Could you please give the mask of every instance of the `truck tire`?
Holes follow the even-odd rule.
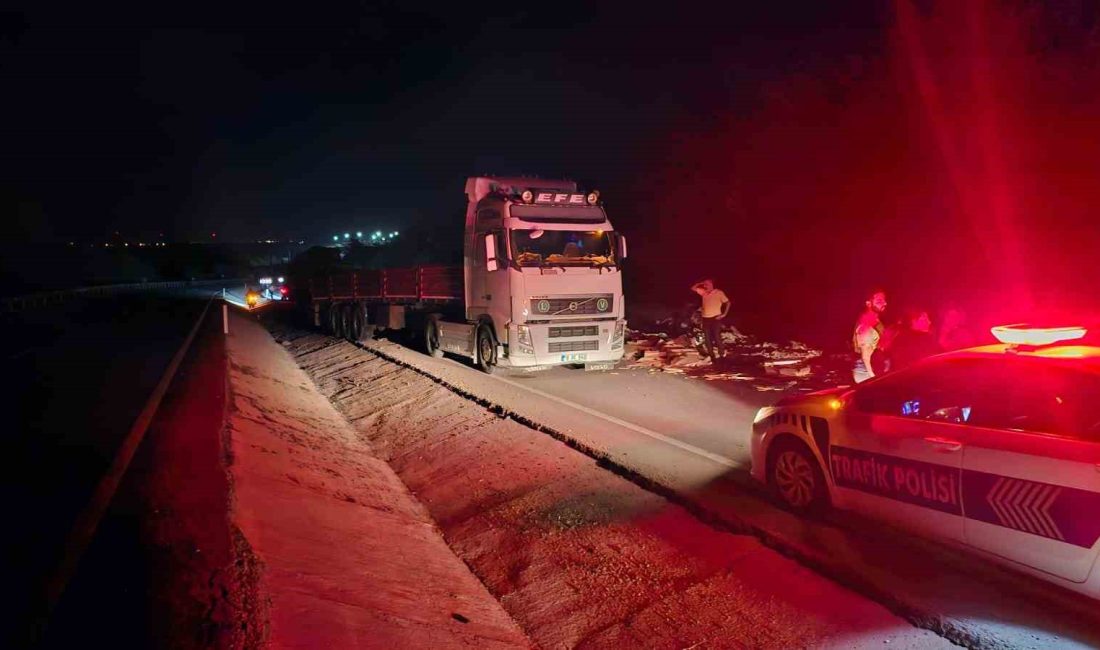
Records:
[[[343,338],[344,334],[344,309],[343,305],[334,305],[331,310],[332,335],[337,338]]]
[[[336,336],[338,331],[339,313],[338,307],[334,304],[330,304],[327,309],[325,320],[325,332],[331,336]]]
[[[352,306],[346,304],[342,306],[340,313],[340,337],[351,341],[352,331],[351,333],[352,310]]]
[[[488,374],[492,373],[496,361],[495,350],[496,345],[492,334],[489,328],[484,324],[477,327],[475,342],[476,350],[476,364],[479,369]]]
[[[356,305],[353,307],[352,322],[352,338],[353,342],[359,342],[363,340],[367,331],[367,319],[362,305]]]
[[[423,329],[423,342],[422,346],[426,354],[435,358],[440,358],[444,355],[440,345],[440,335],[438,319],[436,315],[433,314],[426,317]]]

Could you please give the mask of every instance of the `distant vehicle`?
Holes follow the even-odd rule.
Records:
[[[278,301],[289,299],[289,288],[286,286],[284,277],[279,277],[274,280],[270,277],[260,278],[260,284],[264,287],[262,291],[263,297],[269,300]]]
[[[316,323],[339,336],[358,340],[374,328],[412,331],[426,352],[439,357],[444,351],[466,356],[487,373],[496,365],[529,368],[581,363],[591,368],[609,367],[623,356],[625,326],[622,287],[622,262],[626,256],[626,238],[612,229],[597,192],[579,192],[576,182],[522,178],[472,177],[466,183],[467,204],[463,242],[464,264],[460,267],[432,266],[360,271],[324,278],[313,278],[308,282]]]
[[[1001,343],[931,357],[904,370],[874,378],[851,389],[838,389],[787,399],[758,411],[752,434],[752,474],[792,510],[803,511],[828,505],[861,512],[916,532],[969,548],[1046,580],[1100,599],[1100,414],[1100,347],[1059,344],[1084,337],[1083,328],[1037,328],[1006,326],[993,329]]]

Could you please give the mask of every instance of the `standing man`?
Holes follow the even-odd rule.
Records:
[[[692,291],[700,295],[702,303],[701,310],[702,324],[706,339],[707,348],[713,364],[724,355],[724,345],[721,335],[721,320],[727,315],[730,308],[730,301],[724,292],[715,288],[712,279],[706,279],[692,286]],[[717,348],[717,357],[715,353]]]
[[[865,304],[865,309],[860,315],[852,336],[853,349],[857,356],[853,369],[853,378],[856,384],[876,376],[875,368],[872,362],[872,356],[878,347],[881,338],[883,327],[880,316],[887,306],[885,291],[875,290]]]

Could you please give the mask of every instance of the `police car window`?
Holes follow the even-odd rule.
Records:
[[[1002,377],[1004,383],[1001,395],[992,407],[981,414],[978,425],[1008,430],[1046,433],[1100,442],[1100,376],[1063,367],[1051,367],[1047,364],[1033,360],[1021,359],[1008,364]]]
[[[887,376],[877,382],[860,387],[855,394],[855,407],[862,412],[958,424],[971,424],[977,412],[985,409],[991,393],[995,392],[995,384],[998,368],[979,360],[961,359],[923,365]]]

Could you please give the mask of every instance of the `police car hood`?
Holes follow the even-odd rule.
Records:
[[[776,407],[785,407],[812,404],[817,404],[826,402],[830,399],[837,397],[849,391],[852,388],[848,386],[840,386],[801,395],[797,395],[785,397],[775,404]]]

